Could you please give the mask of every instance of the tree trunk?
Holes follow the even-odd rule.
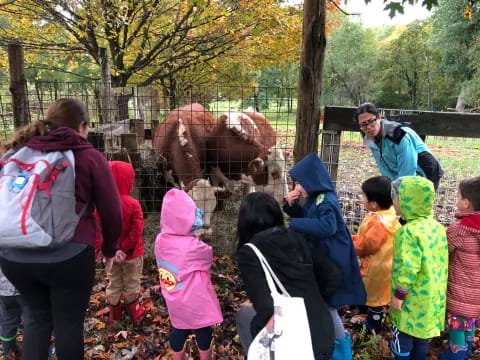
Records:
[[[322,83],[322,77],[326,45],[325,22],[326,9],[325,4],[325,0],[304,0],[304,6],[302,39],[302,53],[300,63],[300,69],[298,99],[297,117],[296,126],[296,134],[294,149],[294,159],[296,163],[309,153],[318,151],[318,135],[320,112],[320,102]]]
[[[12,43],[8,45],[8,55],[10,74],[10,91],[12,95],[12,99],[14,123],[15,129],[24,126],[30,122],[30,117],[28,101],[27,84],[24,72],[24,53],[21,45]]]

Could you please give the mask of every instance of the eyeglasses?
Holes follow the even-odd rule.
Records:
[[[366,128],[370,125],[376,122],[377,120],[377,118],[375,117],[372,118],[364,122],[360,123],[359,124],[360,128]]]

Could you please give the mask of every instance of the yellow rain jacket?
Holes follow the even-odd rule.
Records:
[[[367,294],[366,306],[381,306],[389,304],[391,297],[391,273],[393,257],[393,238],[395,233],[401,226],[397,217],[393,206],[386,210],[368,213],[360,225],[357,236],[353,237],[355,247],[357,255],[361,258],[361,273]]]

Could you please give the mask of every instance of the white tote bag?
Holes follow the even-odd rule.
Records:
[[[257,247],[251,243],[245,244],[250,247],[256,254],[261,264],[273,299],[274,307],[274,314],[262,330],[256,336],[253,340],[248,350],[248,360],[314,360],[314,356],[307,314],[303,298],[297,297],[291,297],[271,268],[269,264]],[[278,293],[277,286],[280,291]]]

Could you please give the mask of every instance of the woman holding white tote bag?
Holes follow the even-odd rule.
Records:
[[[315,360],[330,360],[334,347],[334,331],[326,300],[333,296],[341,281],[341,271],[318,249],[311,249],[301,235],[285,228],[281,209],[274,199],[264,193],[251,193],[246,196],[242,203],[238,220],[239,249],[237,253],[238,265],[246,292],[251,302],[243,303],[237,315],[237,327],[244,350],[249,353],[249,360],[263,359],[274,360],[290,359]],[[264,353],[260,352],[261,344],[269,349]],[[248,351],[253,338],[253,346]],[[285,346],[294,342],[294,346]]]

